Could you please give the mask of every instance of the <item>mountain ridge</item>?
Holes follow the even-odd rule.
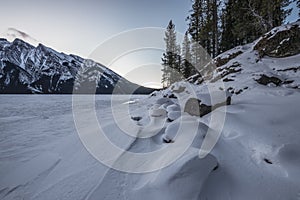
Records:
[[[60,53],[42,44],[38,44],[36,47],[18,38],[11,42],[4,38],[0,38],[0,93],[19,94],[28,94],[32,93],[47,94],[70,94],[74,92],[84,93],[109,94],[115,93],[118,94],[129,94],[133,93],[138,94],[146,94],[151,93],[155,89],[140,86],[127,80],[118,74],[109,69],[103,65],[95,62],[91,60],[82,58],[73,54],[68,55],[62,52]],[[79,79],[85,83],[89,83],[88,87],[94,88],[92,92],[89,88],[85,88],[86,91],[78,90],[80,84],[78,81]],[[79,76],[86,77],[83,81]],[[87,80],[86,76],[88,76],[92,80]],[[86,66],[88,62],[90,66]]]

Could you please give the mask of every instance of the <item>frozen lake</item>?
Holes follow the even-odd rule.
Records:
[[[86,150],[79,139],[75,126],[72,111],[72,95],[1,95],[0,100],[0,167],[0,199],[82,199],[97,185],[107,168],[102,165],[91,156]],[[112,121],[111,108],[111,95],[97,95],[95,102],[98,119],[102,123],[108,123]],[[125,103],[124,96],[120,95],[119,104]],[[132,99],[141,98],[145,98],[142,96],[133,96]]]

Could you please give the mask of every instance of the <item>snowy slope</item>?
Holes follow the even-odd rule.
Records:
[[[292,24],[277,28],[251,44],[235,48],[221,55],[215,59],[217,68],[211,72],[205,69],[201,72],[206,76],[190,78],[197,85],[191,85],[185,82],[177,83],[166,90],[154,93],[142,103],[150,107],[150,119],[142,112],[138,112],[133,115],[143,117],[139,123],[145,126],[157,123],[152,121],[154,116],[162,116],[162,121],[166,120],[163,131],[151,139],[134,143],[135,151],[142,152],[155,145],[155,137],[159,137],[169,145],[183,145],[182,141],[190,137],[193,131],[191,122],[199,125],[197,133],[189,149],[184,153],[182,159],[186,156],[195,156],[193,161],[183,161],[179,159],[170,166],[159,171],[148,174],[129,174],[110,170],[91,194],[88,199],[160,199],[238,199],[298,199],[300,195],[300,170],[300,147],[299,122],[300,82],[299,78],[300,56],[300,44],[290,45],[291,49],[281,46],[286,41],[295,41],[295,37],[299,39],[300,27],[300,22]],[[222,98],[218,98],[217,92],[225,92],[225,97],[231,93],[232,97],[231,105],[215,109],[213,113],[200,117],[187,118],[186,113],[182,112],[187,99],[194,97],[209,105],[222,102]],[[215,136],[209,134],[208,130],[217,131],[212,119],[225,115],[225,119],[219,139],[211,152],[204,158],[199,158],[199,151],[205,141],[213,141]],[[276,50],[284,48],[286,56],[278,55],[269,56],[261,54],[261,50],[256,48],[263,42]],[[291,29],[296,30],[296,34],[290,34]],[[269,44],[263,41],[273,39]],[[182,172],[182,166],[188,171]],[[185,127],[182,132],[180,126]]]
[[[205,73],[204,82],[195,76],[190,79],[194,84],[183,82],[176,83],[166,90],[154,92],[149,96],[125,97],[95,96],[95,106],[88,106],[88,100],[92,97],[79,95],[80,101],[76,102],[81,109],[79,118],[75,118],[74,105],[70,96],[5,96],[1,98],[0,131],[0,199],[62,199],[115,200],[119,199],[140,200],[162,199],[167,200],[197,200],[208,199],[213,200],[300,199],[300,151],[299,118],[300,112],[299,69],[299,52],[290,51],[288,56],[265,56],[256,48],[260,41],[270,37],[277,39],[276,34],[300,25],[296,24],[281,27],[251,44],[236,48],[222,54],[215,60],[217,67],[212,73]],[[225,97],[231,95],[231,105],[217,107],[210,113],[203,116],[192,116],[185,111],[185,105],[192,96],[207,105],[223,103],[223,92]],[[111,143],[124,150],[119,154],[114,154],[109,148],[105,148],[104,140],[96,140],[99,136],[98,123]],[[217,142],[204,158],[200,156],[203,143],[215,141],[217,137]],[[128,157],[128,152],[141,154],[144,159],[140,162],[134,162],[133,157]],[[98,120],[96,124],[91,117],[95,107]],[[153,157],[148,157],[148,152],[160,152]],[[106,156],[107,160],[97,161],[102,155]],[[116,110],[110,108],[113,100]],[[176,159],[172,162],[166,165],[175,155]],[[110,163],[114,168],[108,167],[106,161]],[[84,130],[85,134],[81,135],[79,130]],[[98,147],[98,154],[92,151]],[[127,172],[116,170],[126,168]],[[285,39],[280,37],[278,44]],[[218,131],[221,126],[219,138]]]

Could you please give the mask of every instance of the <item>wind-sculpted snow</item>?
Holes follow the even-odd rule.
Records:
[[[109,108],[110,104],[110,96],[96,96],[96,104],[97,115],[100,123],[110,141],[124,150],[132,152],[145,153],[172,146],[176,149],[191,132],[192,123],[198,126],[197,132],[189,148],[174,162],[158,171],[140,174],[121,172],[106,166],[94,159],[84,147],[79,139],[74,125],[71,108],[71,99],[67,96],[1,96],[1,110],[0,119],[1,123],[0,192],[1,199],[16,199],[20,196],[24,199],[144,199],[247,199],[295,199],[300,191],[298,170],[300,150],[299,146],[300,138],[298,132],[300,128],[298,122],[300,93],[294,89],[276,88],[266,90],[261,87],[235,97],[232,104],[227,109],[226,119],[221,137],[211,153],[203,159],[199,159],[199,151],[205,137],[212,137],[206,134],[209,128],[210,114],[200,118],[183,113],[183,123],[187,125],[181,137],[176,136],[171,143],[164,143],[163,138],[164,134],[174,133],[163,128],[179,122],[180,118],[172,122],[167,122],[167,115],[156,117],[152,120],[148,111],[152,104],[160,95],[150,98],[140,97],[140,100],[130,104],[132,115],[143,117],[138,123],[147,130],[157,133],[147,138],[135,138],[123,133],[112,120],[113,116]],[[163,163],[168,153],[159,155],[154,163],[147,164],[157,166]],[[121,100],[119,105],[129,105]],[[221,108],[212,112],[223,112]],[[156,131],[160,123],[160,131]],[[170,105],[168,110],[174,110]],[[111,152],[105,152],[108,156]]]

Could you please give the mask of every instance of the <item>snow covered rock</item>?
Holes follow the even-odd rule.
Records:
[[[181,109],[179,105],[177,104],[171,104],[173,105],[169,105],[167,108],[167,112],[178,111],[182,110]]]
[[[170,166],[164,169],[157,172],[151,176],[142,178],[142,183],[146,182],[147,184],[142,187],[137,191],[137,195],[131,199],[143,199],[150,200],[154,199],[169,200],[198,200],[200,194],[209,176],[212,174],[218,163],[215,157],[211,155],[209,155],[202,159],[199,158],[197,149],[191,147],[185,154],[174,163]]]
[[[178,132],[180,124],[180,122],[175,122],[170,124],[166,127],[165,134],[163,136],[163,141],[167,143],[173,143],[175,140],[175,138]]]
[[[242,47],[237,47],[230,51],[227,51],[226,53],[221,56],[219,56],[215,59],[215,63],[217,67],[218,67],[222,66],[226,64],[231,60],[235,58],[244,52],[241,48]]]
[[[177,119],[181,116],[181,111],[171,111],[170,113],[169,111],[167,115],[169,120],[172,121],[176,120]]]
[[[256,80],[259,84],[266,85],[271,84],[271,83],[277,86],[281,85],[283,81],[280,79],[276,77],[270,77],[266,75],[263,74],[259,79],[256,79]]]
[[[162,108],[161,109],[159,104],[155,104],[149,111],[150,116],[153,117],[165,117],[167,114],[166,110]]]
[[[168,98],[164,97],[162,98],[160,98],[156,100],[156,104],[162,105],[165,104],[165,105],[169,105],[173,104],[173,101]]]
[[[185,90],[186,92],[187,87],[186,82],[179,82],[172,84],[170,87],[170,91],[172,94],[176,93],[174,94],[179,94],[184,92]]]
[[[287,57],[299,54],[300,52],[300,23],[298,20],[298,22],[291,24],[285,25],[281,27],[277,27],[272,30],[268,33],[263,36],[257,43],[254,48],[256,50],[259,52],[260,57],[268,56],[273,57]]]

